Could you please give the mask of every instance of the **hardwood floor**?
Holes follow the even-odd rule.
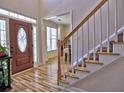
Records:
[[[17,74],[12,76],[12,88],[8,91],[13,92],[58,92],[63,91],[62,87],[61,89],[60,86],[57,86],[57,62],[51,62],[46,65],[37,67],[38,68],[32,68],[28,70]]]

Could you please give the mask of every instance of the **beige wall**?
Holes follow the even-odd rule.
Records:
[[[71,32],[71,25],[64,25],[63,24],[59,25],[59,26],[61,33],[61,40],[64,40],[67,35]]]

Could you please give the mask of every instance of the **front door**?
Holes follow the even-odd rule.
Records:
[[[32,45],[32,28],[30,24],[25,22],[15,20],[11,19],[9,21],[10,37],[10,52],[13,59],[12,60],[12,74],[14,74],[27,69],[33,67],[33,60]]]

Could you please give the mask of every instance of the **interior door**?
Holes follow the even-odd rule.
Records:
[[[13,56],[12,61],[12,74],[14,74],[27,69],[33,67],[33,58],[32,43],[32,26],[28,23],[24,22],[11,19],[9,19],[9,23],[10,35],[10,51],[12,58]]]

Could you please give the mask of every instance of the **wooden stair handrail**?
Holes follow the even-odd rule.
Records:
[[[57,81],[58,86],[59,85],[59,81],[61,81],[61,76],[62,78],[61,71],[61,57],[60,59],[61,55],[61,50],[62,52],[61,47],[61,46],[65,44],[63,43],[66,43],[73,34],[78,31],[78,29],[86,23],[98,10],[109,0],[102,0],[96,7],[93,11],[92,10],[86,18],[84,18],[84,19],[71,33],[62,41],[59,40],[57,44],[58,46],[58,65],[57,78],[58,76]]]
[[[77,32],[80,27],[86,23],[89,19],[90,18],[104,5],[108,0],[102,0],[96,7],[94,10],[90,12],[88,16],[84,18],[84,19],[72,32],[62,41],[61,42],[59,45],[59,47],[68,41],[69,38],[76,32]]]

